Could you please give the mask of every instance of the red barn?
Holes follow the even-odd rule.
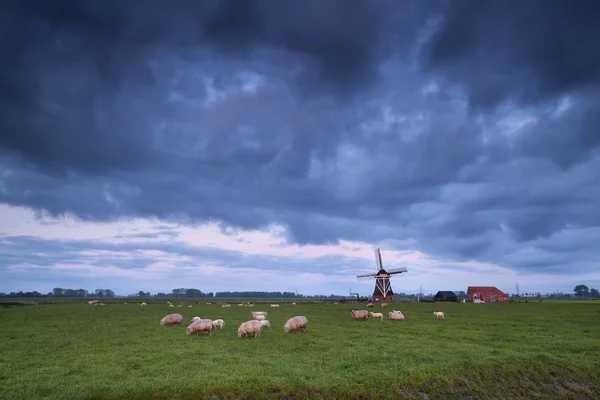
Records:
[[[475,300],[473,299],[482,300],[487,303],[490,302],[509,302],[509,296],[505,293],[495,287],[483,286],[482,287],[476,286],[469,286],[467,292],[469,298],[469,302]]]

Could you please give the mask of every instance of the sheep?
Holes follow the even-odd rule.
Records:
[[[386,303],[381,303],[381,306],[382,308],[387,307],[388,304]]]
[[[231,305],[229,304],[223,304],[222,307],[231,307]]]
[[[173,325],[175,324],[180,325],[183,319],[182,315],[178,314],[170,314],[161,319],[160,324],[161,325]]]
[[[369,312],[369,316],[370,314],[371,318],[376,319],[381,319],[382,322],[383,320],[383,314],[381,313],[377,313]]]
[[[433,312],[434,318],[437,319],[444,319],[445,315],[443,312]]]
[[[148,305],[144,302],[143,302],[139,305],[141,306],[145,306]]]
[[[259,321],[263,327],[268,326],[270,329],[270,322],[267,320],[261,320]]]
[[[308,321],[306,317],[302,316],[296,316],[289,319],[284,326],[284,330],[285,332],[289,332],[301,329],[303,329],[306,333]]]
[[[368,319],[369,315],[368,311],[366,310],[352,310],[352,317],[357,320]]]
[[[374,306],[372,302],[368,302],[370,303],[367,303],[366,307],[371,308]]]
[[[266,316],[261,314],[257,315],[255,315],[253,319],[256,320],[260,321],[265,320],[266,320]]]
[[[222,329],[224,325],[224,320],[220,319],[216,319],[218,320],[213,320],[212,323],[213,327],[220,327],[218,328]]]
[[[295,306],[297,304],[294,302],[290,303]]]
[[[238,331],[238,337],[242,337],[242,336],[246,337],[250,334],[254,334],[255,338],[261,335],[262,331],[262,325],[260,321],[252,320],[243,323],[239,326]]]
[[[194,334],[199,335],[201,331],[202,332],[208,332],[210,337],[212,334],[213,324],[211,320],[201,319],[194,322],[188,326],[186,330],[186,334],[190,335],[196,333]]]
[[[395,310],[393,311],[388,313],[388,317],[390,320],[403,321],[404,321],[405,317],[404,316],[400,311],[395,311]]]
[[[250,313],[253,318],[257,315],[265,315],[263,316],[268,317],[268,313],[263,311],[251,311]]]
[[[188,305],[188,308],[192,308],[192,305]]]
[[[170,304],[169,307],[176,307],[172,304]]]
[[[191,321],[192,323],[196,321],[203,319],[197,316],[194,317],[193,317]]]
[[[279,308],[280,307],[279,304],[271,304],[271,308]]]

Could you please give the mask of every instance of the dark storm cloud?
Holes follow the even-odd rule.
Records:
[[[440,25],[423,54],[426,68],[435,70],[452,81],[464,85],[473,106],[477,108],[495,106],[506,100],[512,100],[524,105],[559,96],[572,91],[587,89],[591,85],[597,89],[600,82],[600,53],[596,50],[600,44],[600,5],[594,0],[571,2],[556,0],[536,0],[521,2],[515,0],[501,1],[486,0],[482,1],[461,0],[447,2]]]
[[[123,216],[154,216],[186,222],[220,221],[223,227],[259,228],[276,222],[289,226],[289,238],[300,243],[333,243],[340,239],[412,243],[410,247],[453,259],[475,259],[535,270],[560,268],[567,258],[552,258],[552,251],[580,258],[582,270],[597,260],[597,253],[577,251],[556,239],[563,231],[600,228],[600,215],[596,205],[600,202],[598,52],[597,6],[589,2],[398,2],[379,0],[287,3],[255,1],[173,2],[167,7],[156,1],[4,2],[1,28],[0,101],[0,201],[58,215],[69,212],[88,220],[107,220]],[[550,256],[520,256],[519,251],[538,246]]]

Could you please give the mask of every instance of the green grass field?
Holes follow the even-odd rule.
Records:
[[[540,399],[545,398],[600,399],[600,302],[563,302],[488,304],[457,304],[423,303],[393,304],[383,310],[376,306],[374,311],[402,310],[407,321],[352,321],[350,310],[364,305],[339,304],[281,303],[281,308],[272,310],[264,303],[251,307],[209,305],[183,301],[184,308],[170,308],[163,301],[149,303],[147,307],[117,302],[98,307],[80,302],[0,308],[0,399],[98,399],[299,398],[380,399],[388,398],[443,399]],[[266,328],[260,338],[238,338],[236,334],[239,323],[250,319],[249,310],[268,310],[272,329]],[[213,331],[213,336],[187,336],[184,330],[193,316],[225,320],[225,329]],[[308,332],[284,333],[282,328],[287,318],[304,314],[309,320]],[[159,326],[160,318],[169,313],[181,313],[185,320],[181,326]],[[434,320],[432,311],[446,311],[446,320]]]

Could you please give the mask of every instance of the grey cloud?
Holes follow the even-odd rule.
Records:
[[[423,53],[423,67],[429,71],[436,71],[451,81],[464,85],[474,108],[495,106],[507,100],[514,100],[522,105],[529,104],[593,86],[597,89],[600,81],[600,57],[595,49],[600,42],[600,28],[597,23],[600,16],[600,8],[595,1],[566,2],[558,0],[545,1],[535,0],[524,3],[512,0],[500,2],[490,0],[480,1],[461,0],[448,2],[442,13],[440,25]]]
[[[558,3],[552,12],[535,1],[526,4],[482,2],[381,2],[309,2],[303,7],[266,6],[264,2],[176,2],[166,9],[157,2],[102,3],[88,2],[9,2],[4,6],[14,22],[3,26],[2,56],[9,61],[0,67],[0,169],[0,201],[60,215],[68,212],[89,220],[108,220],[125,216],[156,217],[187,223],[218,221],[225,227],[256,229],[276,223],[288,226],[288,240],[300,243],[335,243],[340,239],[376,242],[384,240],[452,259],[495,262],[527,270],[556,269],[568,261],[561,254],[579,257],[583,269],[599,256],[588,248],[578,251],[553,238],[573,230],[600,226],[597,205],[600,199],[598,114],[597,57],[588,46],[598,39],[598,28],[590,23],[596,9],[582,10],[586,3]],[[230,255],[172,247],[169,251],[240,266],[250,262],[272,264],[259,258],[244,262]],[[542,243],[546,254],[521,260],[519,250]],[[549,32],[561,9],[566,29]],[[437,16],[442,18],[432,38],[425,34]],[[545,8],[548,19],[528,17]],[[567,96],[573,105],[559,110]],[[524,117],[536,120],[524,125]]]

